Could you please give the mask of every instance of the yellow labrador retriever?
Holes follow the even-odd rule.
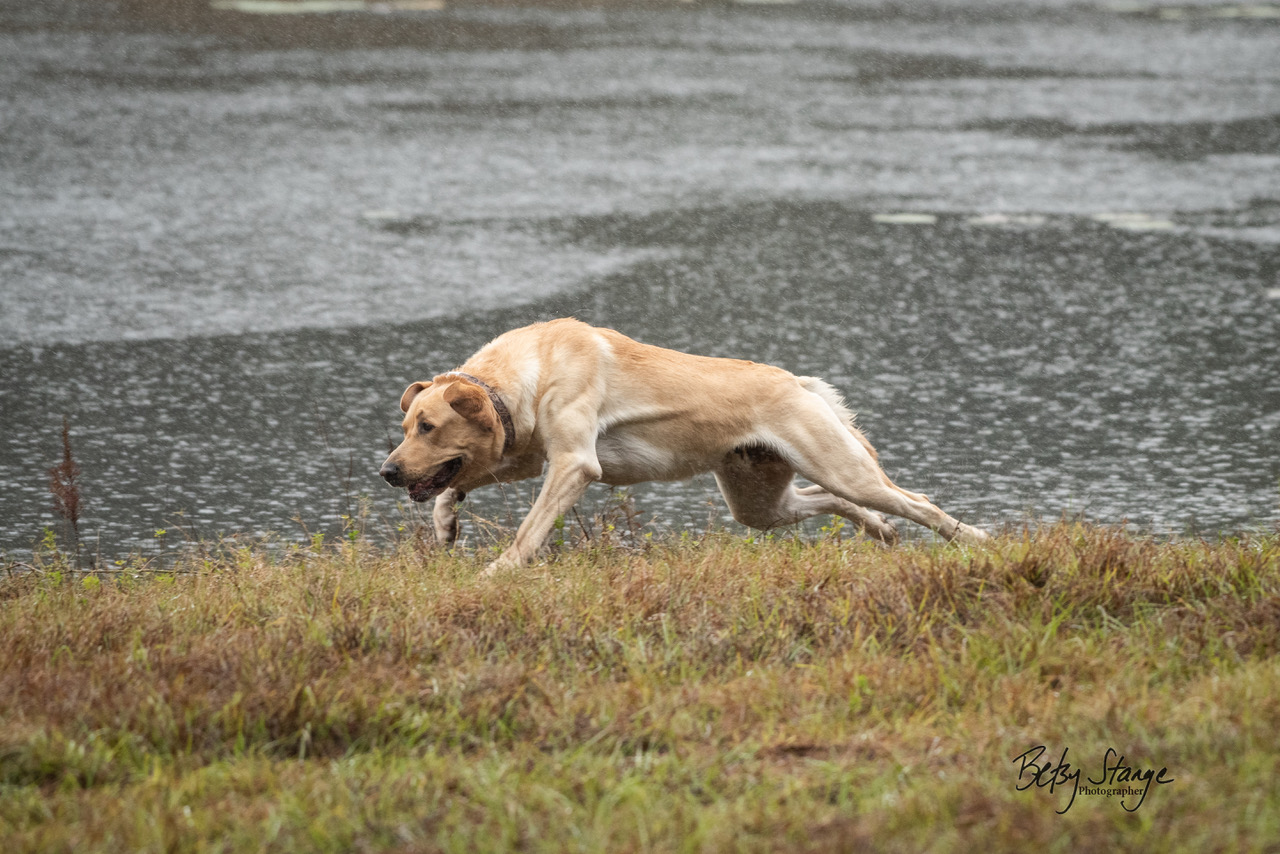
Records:
[[[509,331],[487,344],[458,369],[409,385],[401,399],[404,439],[381,466],[380,475],[421,503],[435,498],[433,519],[438,539],[450,544],[458,534],[455,506],[471,489],[546,474],[544,485],[511,544],[486,570],[519,566],[534,557],[555,524],[596,480],[618,486],[658,480],[677,480],[712,471],[735,519],[759,530],[788,525],[823,513],[843,516],[880,541],[896,542],[897,530],[874,510],[910,519],[948,538],[974,543],[990,539],[985,532],[957,521],[921,495],[896,487],[881,469],[876,453],[833,388],[824,381],[749,361],[696,356],[639,343],[613,330],[593,327],[573,319],[561,319]],[[800,489],[792,484],[797,473],[816,484]]]

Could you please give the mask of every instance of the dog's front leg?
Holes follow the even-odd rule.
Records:
[[[567,512],[582,496],[590,484],[601,477],[601,469],[598,461],[593,453],[566,453],[551,458],[544,484],[528,515],[518,529],[513,543],[495,560],[488,565],[484,574],[490,575],[501,569],[519,567],[533,558],[551,531],[558,517]]]
[[[464,499],[465,494],[455,489],[450,488],[441,493],[435,500],[432,516],[434,530],[437,542],[446,547],[452,547],[460,532],[460,525],[457,515],[456,507]]]

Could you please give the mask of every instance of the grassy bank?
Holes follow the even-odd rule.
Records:
[[[7,851],[316,851],[965,850],[1263,851],[1280,842],[1280,539],[1156,542],[1109,529],[1067,526],[1003,538],[990,549],[712,538],[629,549],[578,549],[506,578],[478,579],[480,560],[412,548],[382,553],[359,542],[282,553],[246,548],[186,561],[174,571],[81,576],[53,567],[0,580],[0,833]],[[1168,769],[1169,783],[1151,783],[1144,799],[1084,793],[1120,753],[1135,786],[1147,770]],[[1018,755],[1044,744],[1042,787]],[[1047,768],[1065,749],[1082,789]]]

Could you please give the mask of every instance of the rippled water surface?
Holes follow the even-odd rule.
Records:
[[[156,548],[154,531],[179,525],[203,535],[334,530],[364,497],[374,517],[397,526],[405,517],[375,471],[397,429],[399,394],[408,382],[454,366],[503,329],[567,313],[679,350],[756,359],[827,378],[845,392],[892,476],[965,520],[994,527],[1069,514],[1169,531],[1274,528],[1280,508],[1280,23],[1031,4],[920,4],[892,15],[856,5],[734,6],[599,11],[461,10],[267,18],[171,3],[39,7],[0,1],[0,426],[0,551],[21,556],[54,520],[45,471],[58,460],[61,418],[68,415],[86,492],[85,531],[105,556]],[[640,508],[675,529],[721,514],[711,479],[638,490]],[[529,485],[475,495],[481,513],[519,518],[531,493]]]

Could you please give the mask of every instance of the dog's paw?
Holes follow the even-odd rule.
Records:
[[[517,568],[521,565],[521,561],[508,550],[501,555],[496,559],[490,562],[481,573],[481,578],[489,578],[504,572]]]
[[[991,543],[994,539],[990,534],[983,530],[963,523],[957,523],[957,527],[954,535],[953,540],[957,542],[969,545],[979,545]]]
[[[454,517],[442,523],[438,518],[433,526],[436,542],[445,549],[452,549],[461,534],[460,522],[455,515]]]
[[[872,513],[863,526],[864,532],[869,536],[888,545],[898,544],[900,537],[897,526],[881,513]]]

